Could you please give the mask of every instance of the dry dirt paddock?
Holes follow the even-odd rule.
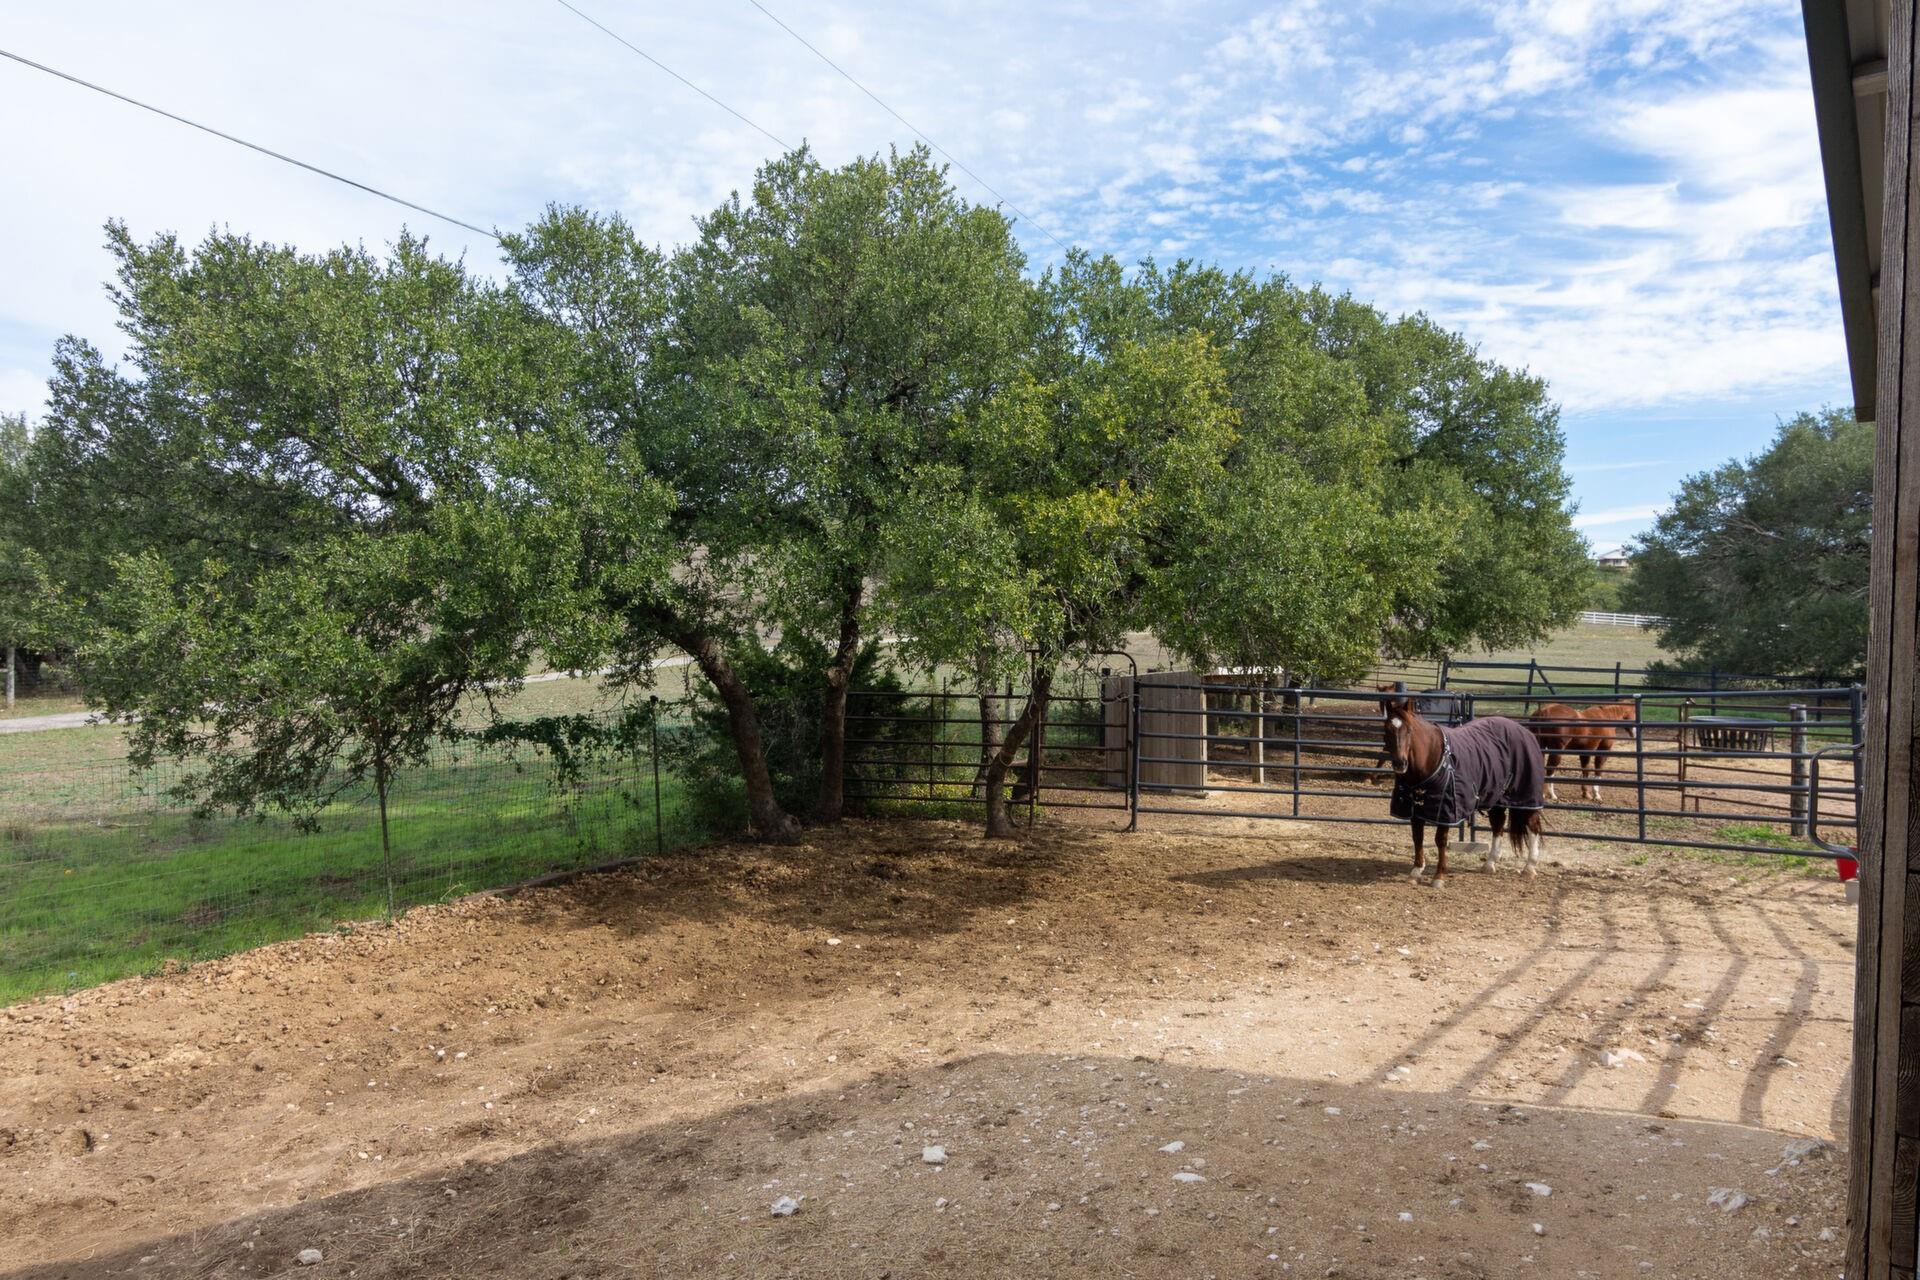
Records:
[[[1552,844],[1540,879],[1480,875],[1463,856],[1445,892],[1410,887],[1396,832],[1273,827],[1248,836],[1111,835],[1059,827],[1014,846],[986,846],[965,824],[858,824],[797,850],[726,847],[518,895],[414,911],[397,925],[308,938],[161,977],[0,1010],[0,1273],[10,1277],[1201,1276],[1428,1277],[1834,1276],[1842,1262],[1844,1159],[1837,1148],[1782,1162],[1792,1138],[1841,1138],[1854,920],[1836,882]],[[1708,1202],[1719,1188],[1748,1197],[1730,1213]]]

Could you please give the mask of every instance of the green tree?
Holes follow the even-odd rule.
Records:
[[[1292,379],[1273,411],[1236,405],[1232,360],[1201,330],[1173,331],[1153,319],[1151,294],[1108,261],[1076,256],[1035,287],[1031,350],[1023,372],[962,432],[957,463],[923,471],[889,538],[895,549],[886,587],[920,660],[970,662],[983,689],[1033,656],[1030,699],[1002,737],[990,730],[985,773],[989,836],[1011,834],[1002,785],[1014,759],[1043,716],[1058,669],[1144,629],[1196,663],[1313,670],[1330,679],[1356,674],[1371,661],[1399,587],[1433,568],[1441,544],[1438,512],[1386,519],[1386,481],[1359,388],[1308,347],[1271,359],[1268,377]],[[1248,397],[1267,385],[1243,370]]]
[[[598,590],[602,614],[613,623],[603,646],[618,682],[647,685],[662,647],[673,646],[688,654],[723,706],[745,795],[750,829],[766,839],[792,839],[798,833],[769,772],[762,719],[748,681],[756,646],[753,608],[747,589],[759,535],[752,507],[741,501],[737,440],[728,420],[702,426],[673,413],[677,395],[668,323],[671,289],[667,262],[618,216],[600,217],[578,209],[554,208],[525,232],[503,239],[516,292],[529,312],[541,316],[555,340],[551,356],[572,416],[580,422],[597,491],[610,496],[598,509],[607,526],[586,539],[574,578]],[[617,495],[630,488],[643,493],[663,492],[656,531],[627,523]],[[665,556],[658,572],[634,571],[652,562],[656,546]]]
[[[136,765],[165,754],[188,763],[181,790],[207,805],[309,812],[346,787],[371,778],[384,811],[390,780],[450,727],[468,693],[510,690],[540,652],[563,657],[598,642],[591,604],[570,573],[595,495],[585,439],[566,414],[547,357],[547,329],[511,298],[404,238],[385,259],[347,248],[316,256],[217,234],[189,253],[168,236],[140,246],[116,226],[120,306],[132,370],[113,370],[76,343],[64,347],[37,474],[47,493],[75,501],[54,523],[92,513],[102,524],[63,561],[92,618],[80,655],[89,698],[126,723]],[[140,459],[168,461],[173,470],[141,485]],[[646,511],[649,492],[622,492],[625,509]]]
[[[1398,575],[1389,625],[1372,639],[1391,654],[1431,657],[1475,647],[1506,647],[1541,639],[1583,608],[1588,579],[1587,545],[1572,527],[1562,434],[1544,382],[1485,359],[1462,337],[1419,315],[1393,320],[1354,298],[1191,262],[1144,265],[1131,292],[1118,265],[1110,261],[1070,264],[1064,286],[1111,337],[1141,340],[1153,333],[1202,333],[1216,346],[1244,433],[1324,480],[1344,474],[1366,489],[1365,469],[1390,471],[1383,503],[1419,526],[1421,511],[1446,510],[1446,547],[1435,570]],[[1371,512],[1365,500],[1343,510]],[[1322,667],[1308,655],[1307,671]]]
[[[734,198],[701,222],[698,239],[674,260],[675,412],[701,435],[732,445],[740,485],[727,499],[755,524],[750,598],[759,632],[779,635],[788,651],[811,650],[822,687],[820,820],[837,821],[844,808],[846,706],[853,664],[885,625],[870,596],[882,566],[886,516],[917,467],[942,460],[957,427],[979,412],[1011,370],[1026,320],[1022,257],[1004,216],[960,199],[925,147],[828,169],[803,150],[761,168],[749,199]]]
[[[792,829],[770,773],[750,672],[772,670],[760,650],[777,637],[783,659],[810,665],[821,699],[817,818],[833,821],[844,811],[846,703],[856,661],[888,625],[872,594],[885,557],[888,516],[917,468],[941,462],[958,424],[979,413],[1011,368],[1026,317],[1020,255],[1001,214],[962,202],[923,149],[828,170],[803,149],[763,166],[749,195],[733,197],[701,222],[695,240],[666,260],[637,242],[622,222],[559,209],[507,244],[522,295],[573,336],[576,392],[603,439],[618,443],[677,494],[670,523],[680,562],[671,579],[613,605],[626,624],[623,664],[631,666],[664,642],[688,651],[727,709],[755,830],[780,835]]]
[[[1867,630],[1874,427],[1836,409],[1784,421],[1766,451],[1686,478],[1668,510],[1633,549],[1633,573],[1622,595],[1627,608],[1667,619],[1657,629],[1661,646],[1690,663],[1755,674],[1818,674],[1835,678],[1859,672],[1864,666]]]
[[[0,413],[0,663],[6,667],[7,697],[16,691],[19,671],[25,669],[31,682],[49,650],[58,647],[54,593],[43,563],[31,544],[31,484],[27,466],[32,439],[25,415]]]

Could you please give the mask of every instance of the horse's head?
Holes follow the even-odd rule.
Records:
[[[1383,714],[1383,746],[1396,775],[1404,775],[1414,766],[1413,756],[1417,734],[1416,727],[1421,721],[1414,707],[1412,698],[1390,686],[1381,686],[1378,691],[1391,696],[1381,698]]]

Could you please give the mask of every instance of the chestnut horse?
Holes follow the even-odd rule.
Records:
[[[1449,830],[1479,811],[1488,814],[1492,840],[1482,869],[1495,871],[1502,834],[1507,836],[1528,877],[1536,875],[1541,843],[1541,793],[1546,769],[1540,744],[1519,722],[1505,717],[1485,717],[1448,731],[1422,717],[1410,696],[1383,697],[1384,746],[1395,776],[1391,813],[1410,821],[1413,841],[1413,883],[1420,884],[1425,863],[1424,840],[1426,825],[1434,824],[1437,864],[1432,883],[1437,888],[1445,884]]]
[[[1558,799],[1553,779],[1565,754],[1578,754],[1582,799],[1600,800],[1599,781],[1618,733],[1636,734],[1637,729],[1630,724],[1624,728],[1617,723],[1637,721],[1638,713],[1631,701],[1577,708],[1554,702],[1541,707],[1527,723],[1545,751],[1548,778],[1547,798]]]

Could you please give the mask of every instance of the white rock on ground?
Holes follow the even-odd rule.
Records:
[[[921,1155],[923,1163],[931,1165],[943,1165],[947,1160],[947,1154],[943,1145],[929,1145],[923,1147]]]
[[[1800,1161],[1826,1158],[1832,1150],[1832,1144],[1818,1138],[1808,1137],[1794,1140],[1788,1143],[1783,1150],[1782,1164],[1792,1164]]]
[[[322,1251],[316,1248],[305,1248],[298,1254],[296,1260],[301,1265],[316,1265],[323,1261]]]
[[[1708,1197],[1709,1204],[1719,1208],[1724,1213],[1733,1213],[1749,1203],[1749,1198],[1745,1193],[1733,1188],[1712,1188]]]
[[[1173,1178],[1176,1182],[1188,1183],[1198,1183],[1206,1181],[1204,1176],[1196,1172],[1185,1170],[1174,1173]]]
[[[1616,1050],[1603,1050],[1600,1056],[1601,1065],[1608,1068],[1616,1068],[1628,1062],[1645,1062],[1644,1056],[1635,1050],[1629,1049],[1618,1049]]]
[[[770,1210],[771,1215],[781,1217],[792,1216],[798,1211],[800,1204],[792,1197],[783,1195],[771,1205]]]
[[[1546,1197],[1553,1195],[1553,1189],[1549,1184],[1531,1182],[1526,1184],[1527,1189],[1537,1196]]]
[[[1183,1140],[1174,1140],[1159,1148],[1160,1152],[1166,1154],[1173,1154],[1181,1152],[1185,1148],[1185,1144]]]

